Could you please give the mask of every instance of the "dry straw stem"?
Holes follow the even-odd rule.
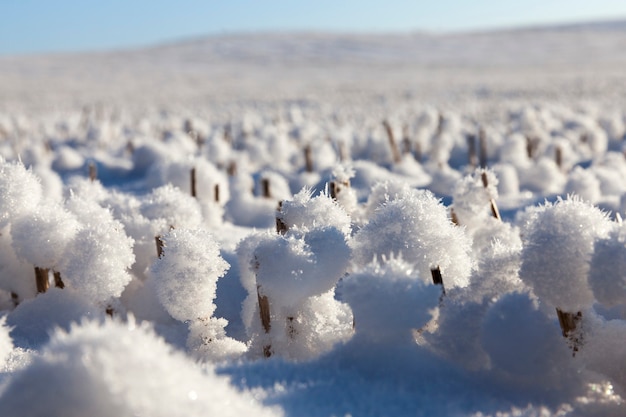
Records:
[[[45,293],[49,288],[49,281],[48,277],[49,273],[49,269],[46,268],[34,267],[35,272],[36,286],[38,293]]]
[[[268,297],[260,295],[260,285],[257,285],[257,293],[259,308],[259,312],[261,323],[266,334],[270,332],[271,328],[270,315],[270,306]],[[271,357],[271,344],[263,346],[263,352],[265,357]]]
[[[454,212],[454,208],[450,208],[450,219],[453,224],[457,226],[461,225],[460,224],[457,216],[455,210]]]
[[[190,172],[191,192],[191,196],[195,198],[197,196],[196,189],[196,169],[197,168],[193,167]]]
[[[391,126],[387,120],[383,120],[383,125],[386,131],[391,151],[392,151],[393,159],[394,163],[399,163],[401,160],[401,156],[398,150],[396,143]]]
[[[493,217],[500,221],[502,220],[499,211],[498,207],[494,199],[490,197],[490,205]],[[488,188],[488,184],[489,185],[487,176],[486,172],[482,172],[481,177],[484,188]]]
[[[575,356],[583,342],[580,330],[580,326],[582,319],[582,312],[580,311],[575,313],[565,312],[558,308],[556,310],[563,337],[567,338],[572,350],[572,356]]]
[[[228,166],[227,169],[227,174],[232,177],[236,175],[237,171],[237,165],[235,161],[231,161]]]
[[[89,178],[92,182],[96,180],[97,178],[97,169],[96,165],[92,162],[90,162],[89,165]]]
[[[161,235],[157,235],[156,237],[155,235],[155,239],[157,254],[158,258],[160,258],[163,256],[164,250],[164,242]]]
[[[220,189],[219,184],[215,184],[214,187],[214,201],[217,203],[219,203],[220,199]]]
[[[471,134],[467,136],[468,151],[468,160],[471,167],[474,168],[478,165],[478,159],[476,147],[476,136],[473,134]]]
[[[409,127],[406,123],[403,126],[403,142],[402,140],[403,146],[403,154],[407,154],[411,153],[411,142],[409,132]]]
[[[282,212],[282,206],[283,202],[281,200],[278,204],[276,216],[276,229],[277,233],[283,235],[287,232],[288,228],[288,226],[284,223],[280,217],[280,215]]]
[[[442,286],[442,296],[445,295],[445,288],[442,275],[441,270],[439,266],[435,266],[437,267],[431,268],[431,273],[433,281],[433,284]]]
[[[479,159],[480,167],[482,168],[486,168],[487,164],[487,148],[486,133],[485,131],[482,127],[479,132]]]
[[[53,274],[55,286],[57,288],[63,289],[64,287],[65,289],[65,285],[63,281],[62,280],[60,272],[54,271],[53,270]]]
[[[20,304],[18,303],[20,303],[18,294],[12,291],[10,294],[11,296],[11,300],[15,308],[16,307]]]
[[[330,196],[333,200],[337,200],[337,195],[345,188],[350,188],[351,185],[349,180],[340,182],[334,180],[329,182],[329,192]]]
[[[270,182],[268,178],[262,178],[261,181],[262,189],[262,193],[264,198],[271,198],[270,186]]]
[[[306,172],[312,173],[314,168],[313,169],[312,150],[310,145],[306,145],[304,149],[305,164]]]
[[[556,146],[558,147],[555,147],[555,162],[558,167],[562,172],[563,169],[563,157],[562,150],[560,146]]]
[[[526,136],[526,147],[527,155],[529,159],[533,159],[534,157],[539,144],[539,140],[536,138],[528,136]]]

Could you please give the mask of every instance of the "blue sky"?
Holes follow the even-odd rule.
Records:
[[[367,0],[319,0],[311,1],[289,0],[178,0],[106,0],[100,1],[78,0],[0,0],[0,54],[8,54],[126,48],[203,35],[245,31],[329,30],[336,31],[456,31],[552,23],[626,18],[626,0],[392,0],[381,1]]]

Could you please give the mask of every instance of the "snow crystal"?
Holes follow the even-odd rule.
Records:
[[[535,294],[550,305],[573,313],[592,305],[594,298],[588,283],[587,277],[595,240],[606,237],[610,229],[610,222],[604,212],[574,197],[566,200],[559,199],[555,204],[547,203],[532,212],[526,225],[522,226],[523,246],[520,277],[533,288]]]
[[[429,191],[405,189],[396,199],[387,202],[377,210],[373,218],[351,239],[354,252],[353,265],[366,264],[375,258],[381,261],[384,256],[399,255],[407,262],[415,266],[421,279],[427,282],[431,280],[431,269],[439,267],[442,272],[445,288],[467,287],[473,264],[470,256],[471,242],[462,228],[453,225],[448,218],[446,208]]]
[[[211,233],[202,230],[174,229],[162,237],[164,244],[164,254],[152,265],[151,274],[155,281],[158,297],[165,308],[175,319],[182,321],[211,317],[216,308],[214,301],[216,294],[217,280],[224,275],[229,265],[220,255],[219,247]]]
[[[20,163],[5,162],[0,156],[0,228],[4,228],[9,223],[14,220],[16,216],[24,214],[35,209],[42,197],[43,193],[39,178],[26,168]]]
[[[226,378],[216,376],[212,370],[202,371],[181,354],[176,352],[145,325],[136,325],[132,319],[127,325],[107,320],[104,324],[85,322],[78,326],[72,326],[69,332],[56,331],[40,356],[35,358],[30,365],[12,375],[0,398],[0,414],[4,415],[125,416],[135,415],[166,416],[203,416],[217,414],[224,416],[237,416],[246,415],[263,416],[280,415],[280,411],[262,407],[250,394],[233,389]],[[32,398],[33,390],[39,393],[36,402]],[[50,390],[51,385],[63,388]]]

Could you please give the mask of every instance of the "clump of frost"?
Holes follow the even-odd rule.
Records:
[[[576,312],[591,306],[595,298],[588,284],[589,265],[596,240],[607,237],[612,225],[605,213],[576,197],[571,197],[566,200],[559,199],[555,204],[549,203],[531,211],[521,233],[523,237],[522,263],[520,273],[520,278],[530,286],[541,301],[565,311]]]
[[[96,306],[82,295],[69,288],[63,289],[52,287],[45,292],[34,298],[22,301],[7,317],[7,322],[12,328],[12,335],[16,343],[39,349],[47,341],[52,331],[58,328],[68,330],[71,324],[88,318],[94,320],[103,318],[104,310]]]
[[[413,330],[423,327],[432,317],[433,312],[438,304],[441,290],[438,286],[426,283],[412,265],[399,258],[392,257],[372,262],[342,280],[339,287],[341,298],[349,304],[353,312],[356,332],[356,337],[369,343],[409,344],[413,343]]]
[[[201,209],[196,199],[172,185],[165,185],[155,189],[143,199],[140,208],[141,214],[148,219],[156,223],[156,227],[162,234],[167,232],[172,227],[194,229],[200,227],[203,219]]]
[[[404,182],[398,181],[383,181],[375,184],[372,188],[365,205],[365,215],[367,219],[372,218],[380,207],[385,203],[396,199],[403,195],[410,193],[411,187]]]
[[[564,192],[568,194],[575,194],[584,200],[592,204],[596,203],[601,199],[602,195],[600,186],[600,182],[591,170],[587,170],[577,165],[569,174],[565,187]]]
[[[355,171],[350,164],[337,164],[332,172],[334,178],[333,183],[335,198],[338,204],[349,214],[354,213],[357,209],[357,204],[358,206],[356,191],[352,188],[350,183],[352,178],[355,176]]]
[[[215,345],[209,346],[213,343],[224,345],[232,345],[237,352],[245,351],[245,346],[226,337],[224,329],[228,322],[223,319],[211,318],[216,308],[214,301],[216,297],[217,283],[218,279],[223,276],[230,266],[221,256],[218,244],[210,233],[202,230],[174,229],[162,237],[164,244],[164,254],[155,261],[151,268],[151,275],[154,280],[157,296],[162,305],[172,317],[182,322],[189,322],[190,332],[187,343],[190,349],[205,356],[211,353],[226,355],[228,351],[215,351]]]
[[[13,223],[11,228],[12,244],[17,256],[36,266],[44,268],[56,268],[65,255],[65,249],[75,236],[81,226],[77,218],[63,207],[55,203],[45,203],[40,205],[32,212],[20,217]]]
[[[86,321],[79,325],[74,325],[69,332],[56,331],[39,356],[35,357],[30,365],[12,375],[0,396],[0,415],[15,415],[112,416],[150,415],[155,417],[183,415],[188,416],[203,416],[217,414],[225,416],[253,415],[258,416],[281,415],[278,410],[266,408],[259,404],[250,393],[241,392],[231,387],[227,379],[216,375],[211,368],[203,371],[181,354],[176,352],[147,326],[136,324],[132,316],[127,325],[109,320],[102,324]],[[37,401],[32,400],[33,390],[39,393]],[[51,385],[63,388],[50,390]]]
[[[344,340],[349,331],[345,319],[350,315],[333,299],[334,287],[347,269],[350,257],[350,251],[345,234],[334,226],[322,226],[305,231],[295,228],[288,230],[285,235],[264,233],[250,235],[240,243],[237,250],[240,264],[242,285],[249,292],[243,306],[242,317],[251,341],[250,351],[254,353],[277,354],[287,358],[301,360],[316,356],[336,342]],[[265,314],[262,305],[267,306],[268,310]]]
[[[523,390],[530,393],[539,386],[547,388],[559,387],[559,395],[566,395],[581,388],[581,377],[571,357],[566,344],[562,342],[562,337],[555,327],[554,321],[540,310],[537,302],[530,297],[528,293],[512,293],[503,297],[489,308],[484,318],[480,335],[481,344],[488,355],[496,376],[504,376],[503,382],[516,385],[518,390]]]
[[[342,231],[345,235],[349,235],[351,227],[351,221],[346,211],[326,194],[321,194],[312,198],[312,191],[304,187],[300,192],[294,195],[292,200],[287,200],[283,201],[279,212],[277,216],[285,225],[288,229],[295,228],[302,231],[307,231],[319,227],[332,226]]]
[[[0,156],[0,228],[3,228],[17,217],[35,209],[42,199],[43,192],[39,178],[33,174],[31,170],[26,169],[21,162],[6,162]]]
[[[113,298],[118,298],[132,278],[128,271],[135,259],[133,252],[133,240],[127,236],[121,223],[113,218],[112,214],[108,209],[101,207],[96,203],[74,195],[67,203],[67,207],[82,221],[82,226],[66,247],[65,254],[59,265],[58,270],[61,274],[65,283],[95,303],[105,304]]]
[[[217,280],[224,275],[229,267],[228,263],[220,256],[219,247],[212,235],[202,230],[174,229],[162,237],[164,244],[164,254],[153,265],[151,271],[155,281],[159,299],[171,316],[180,321],[191,320],[202,317],[210,317],[214,312],[216,307],[213,301],[216,295]]]
[[[469,230],[473,231],[482,227],[488,217],[492,217],[490,201],[495,201],[498,197],[498,180],[492,170],[488,169],[478,169],[471,175],[465,176],[462,180],[458,181],[453,192],[453,206],[454,212],[460,224],[466,226]],[[486,178],[487,186],[483,183]]]
[[[314,229],[305,233],[294,232],[284,236],[276,235],[265,235],[259,241],[254,252],[254,256],[257,284],[261,287],[263,295],[267,295],[277,305],[285,307],[296,306],[302,303],[306,298],[324,293],[332,289],[347,268],[350,252],[344,233],[335,227],[329,226]]]
[[[402,188],[395,199],[387,201],[376,211],[373,217],[352,239],[353,255],[353,265],[369,264],[374,258],[379,260],[392,255],[400,255],[407,262],[414,265],[421,279],[428,281],[431,274],[431,269],[440,268],[446,288],[463,287],[468,285],[473,263],[470,256],[471,242],[464,230],[452,224],[448,217],[446,208],[430,191]]]

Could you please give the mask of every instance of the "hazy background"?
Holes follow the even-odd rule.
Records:
[[[183,0],[175,2],[164,0],[119,0],[97,1],[71,0],[3,0],[0,4],[0,55],[63,51],[83,51],[135,47],[192,37],[239,32],[274,31],[325,31],[358,32],[460,31],[617,19],[626,18],[626,0],[527,0],[523,1],[495,0],[388,0],[384,1],[362,0],[322,0],[312,1],[282,0],[244,1]]]

